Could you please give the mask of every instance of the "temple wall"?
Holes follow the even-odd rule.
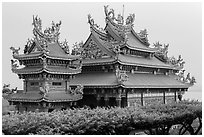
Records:
[[[66,87],[66,83],[64,80],[55,80],[47,82],[49,83],[49,91],[65,91]],[[52,82],[61,82],[61,85],[60,86],[54,85],[52,85]],[[70,83],[67,84],[68,86],[69,84]]]
[[[133,98],[128,98],[127,102],[128,101],[127,105],[128,103],[128,106],[141,106],[141,97],[131,97]]]
[[[166,104],[175,102],[175,97],[173,96],[166,96],[165,99]]]
[[[67,90],[68,88],[69,83],[66,84],[65,80],[49,80],[51,81],[46,81],[49,88],[49,91],[65,91],[67,85]],[[26,82],[24,82],[24,90],[27,90],[27,92],[38,91],[40,90],[40,86],[44,86],[45,84],[45,82],[43,81],[35,80],[37,81],[33,80],[29,80]],[[59,82],[62,84],[60,85],[53,85],[53,82]]]
[[[127,98],[128,107],[129,106],[134,106],[143,105],[141,104],[146,105],[151,105],[164,104],[164,101],[165,103],[166,104],[175,102],[175,94],[174,90],[173,92],[166,91],[165,94],[162,92],[158,91],[160,92],[145,92],[141,93],[141,92],[132,93],[128,93]],[[164,96],[165,95],[165,102],[164,100]],[[176,98],[177,100],[177,96],[176,94]]]
[[[143,99],[144,103],[142,104],[147,105],[151,105],[156,104],[154,105],[159,104],[163,104],[164,103],[163,98],[163,96],[160,96],[156,97],[144,97]]]

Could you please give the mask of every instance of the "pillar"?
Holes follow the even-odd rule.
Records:
[[[27,80],[23,80],[24,92],[27,92]]]
[[[122,88],[118,88],[118,92],[116,96],[116,99],[117,107],[121,107],[121,100]]]
[[[165,91],[163,91],[163,102],[165,105],[166,100],[165,102]]]
[[[141,106],[145,105],[144,104],[143,97],[143,91],[141,91]]]
[[[68,88],[67,87],[68,83],[67,85],[67,81],[65,81],[65,92],[67,93]]]
[[[121,96],[121,107],[126,107],[127,106],[127,102],[126,89],[123,89],[123,94],[122,92],[123,96],[122,94],[123,98],[123,100]]]
[[[96,101],[97,99],[97,106],[100,106],[100,102],[101,98],[100,95],[97,94]]]
[[[105,106],[108,106],[109,104],[109,98],[107,94],[106,93],[104,98],[105,104]]]
[[[175,90],[174,92],[174,98],[176,103],[177,101],[177,96],[176,98],[177,95]]]
[[[117,107],[121,107],[121,97],[117,97],[116,99]]]

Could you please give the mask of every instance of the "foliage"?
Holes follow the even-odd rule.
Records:
[[[191,134],[197,134],[202,126],[202,108],[200,102],[190,102],[185,101],[177,103],[149,106],[140,107],[112,108],[98,108],[94,109],[84,108],[72,109],[61,111],[54,111],[50,113],[44,112],[27,112],[20,114],[19,113],[3,116],[2,123],[2,130],[4,134],[19,134],[23,135],[30,134],[47,134],[45,135],[54,134],[72,134],[77,135],[90,134],[94,135],[101,134],[105,135],[112,134],[125,135],[129,134],[132,130],[146,130],[148,134],[169,134],[169,130],[173,125],[180,124],[182,125],[180,134],[184,134],[187,130]],[[200,119],[200,123],[198,129],[192,130],[191,125],[193,121],[198,118]]]

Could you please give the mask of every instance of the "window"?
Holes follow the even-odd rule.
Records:
[[[31,82],[30,85],[33,86],[39,86],[39,82]]]
[[[52,82],[52,85],[55,86],[61,86],[62,83],[60,82]]]

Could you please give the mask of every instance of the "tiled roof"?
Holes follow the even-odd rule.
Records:
[[[97,59],[86,59],[82,60],[83,67],[84,66],[85,66],[89,64],[94,65],[101,64],[101,63],[105,64],[109,64],[114,62],[115,61],[117,60],[114,58],[99,58]]]
[[[128,87],[145,88],[187,88],[190,86],[187,84],[185,84],[177,80],[176,81],[176,76],[166,75],[161,75],[145,74],[130,74],[129,72],[128,77],[129,75],[129,80],[124,82],[124,85]]]
[[[118,84],[116,80],[115,74],[113,73],[107,73],[103,72],[105,73],[99,72],[101,73],[97,73],[91,72],[93,73],[85,73],[85,74],[83,73],[76,75],[75,78],[70,81],[70,85],[78,85],[80,84],[84,86],[117,86]]]
[[[35,74],[40,73],[44,71],[52,74],[77,74],[81,72],[81,70],[79,69],[74,69],[62,67],[52,67],[48,66],[47,68],[37,67],[26,67],[19,69],[14,69],[13,71],[18,74]]]
[[[126,87],[127,88],[188,88],[189,86],[177,80],[175,76],[162,75],[146,74],[138,74],[140,73],[135,74],[127,73],[128,77],[129,77],[127,81],[124,82],[122,86]],[[74,85],[81,84],[85,87],[109,87],[117,87],[121,85],[117,82],[117,81],[116,77],[114,73],[103,73],[100,72],[96,73],[88,73],[80,74],[76,75],[76,77],[70,81],[70,85]]]
[[[98,33],[94,31],[92,31],[92,38],[97,44],[100,48],[101,50],[105,51],[108,55],[113,56],[116,54],[111,50],[107,48],[111,45],[110,44],[106,39],[108,39],[104,37]]]
[[[138,38],[136,38],[133,34],[131,30],[128,34],[127,32],[127,38],[128,38],[127,42],[127,46],[134,49],[141,51],[154,52],[155,52],[155,49],[152,49],[148,47],[140,41],[139,42]]]
[[[117,58],[109,57],[111,58],[106,58],[90,59],[86,59],[82,60],[83,66],[93,65],[106,64],[110,64],[118,61],[119,62],[122,64],[131,65],[135,65],[147,67],[165,68],[167,68],[173,69],[173,66],[164,63],[155,57],[151,58],[147,58],[139,57],[131,55],[125,55],[119,54],[118,59],[117,61]]]
[[[38,92],[28,92],[26,93],[14,93],[8,96],[7,99],[7,100],[11,101],[15,101],[30,102],[40,102],[42,100],[43,96],[43,95]]]
[[[37,58],[43,54],[43,52],[39,52],[41,51],[37,52],[33,52],[29,54],[22,54],[16,55],[16,54],[12,56],[16,59],[24,60],[32,58]]]
[[[39,93],[39,91],[37,91],[35,92],[18,93],[16,93],[12,94],[7,97],[6,99],[10,101],[14,101],[29,102],[39,102],[43,101],[50,102],[61,102],[76,101],[82,99],[82,94],[70,95],[72,94],[66,94],[65,91],[59,91],[61,92],[56,91],[55,93],[55,91],[49,92],[44,96],[44,95]]]
[[[57,43],[49,43],[47,46],[49,47],[47,48],[49,52],[48,53],[44,53],[44,55],[51,58],[65,60],[69,60],[80,59],[80,56],[78,55],[72,55],[65,53],[65,51],[60,47],[59,43],[55,42]],[[43,53],[42,51],[38,51],[36,52],[32,52],[28,54],[25,54],[13,55],[14,58],[22,60],[37,58],[39,58]]]
[[[48,49],[49,51],[48,56],[62,59],[73,59],[80,58],[80,56],[70,55],[66,53],[65,52],[60,46],[59,43],[52,43],[48,44]]]
[[[55,92],[55,91],[53,92],[48,92],[45,97],[45,100],[49,102],[57,102],[72,101],[76,101],[82,99],[83,95],[82,97],[82,94],[79,94],[73,95],[65,93],[65,91]]]
[[[122,63],[133,65],[145,66],[150,67],[165,68],[169,68],[173,67],[168,64],[166,64],[161,61],[155,57],[149,58],[138,57],[131,55],[133,56],[129,55],[124,55],[120,54],[118,57],[118,60]]]

